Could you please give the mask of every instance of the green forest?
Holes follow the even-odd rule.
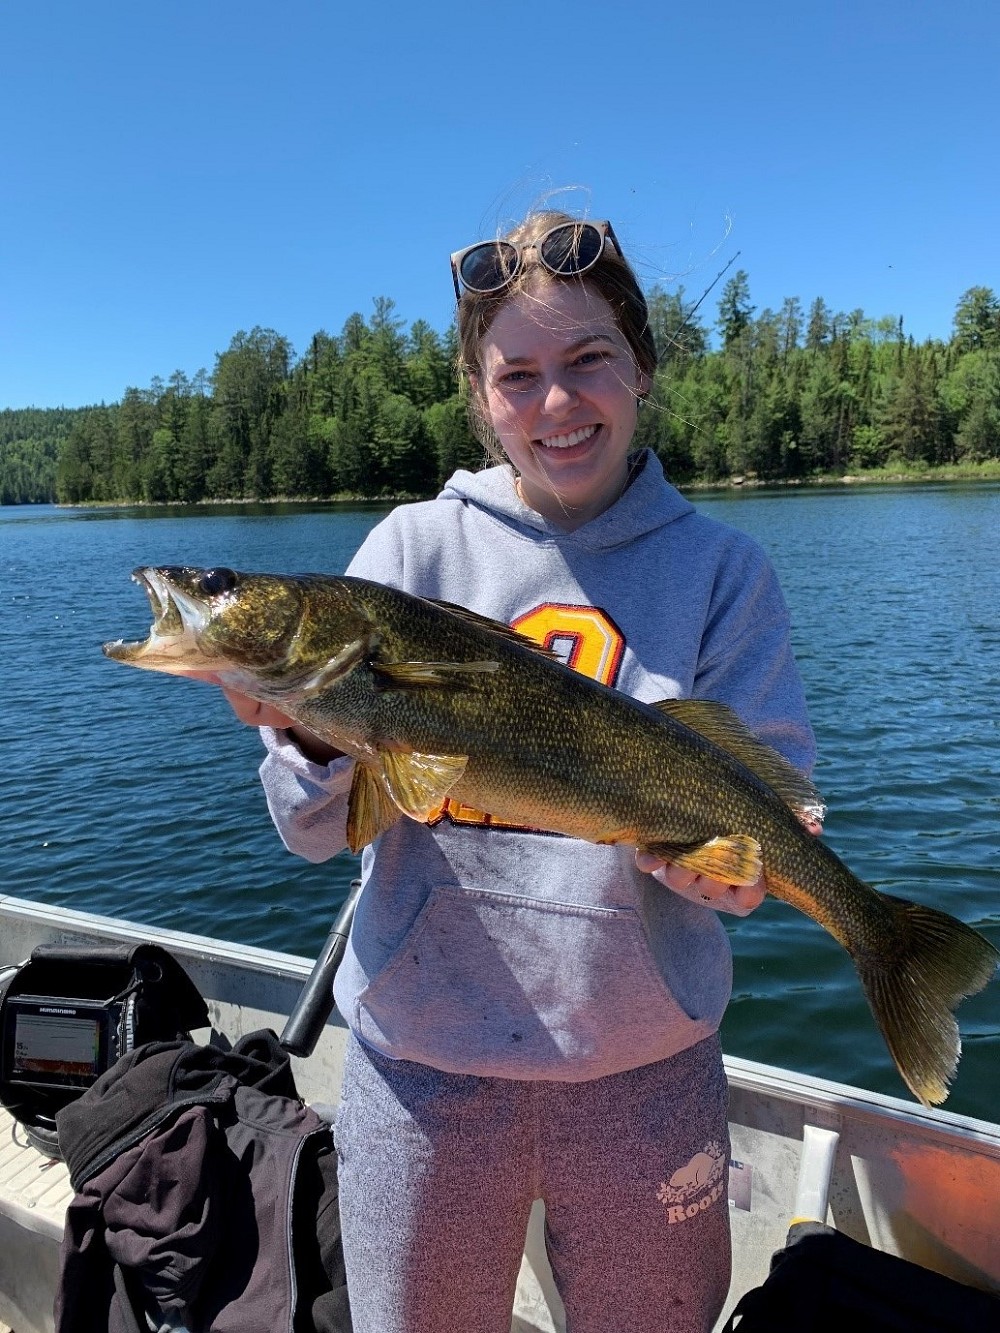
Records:
[[[209,372],[153,379],[148,389],[127,388],[120,402],[78,409],[0,410],[0,503],[183,503],[242,499],[425,496],[433,493],[457,466],[480,467],[484,453],[470,431],[455,367],[456,330],[440,334],[420,320],[406,329],[391,298],[380,297],[368,318],[352,313],[337,336],[318,331],[300,358],[282,335],[263,327],[237,333]],[[1000,300],[988,287],[973,287],[959,298],[949,338],[918,343],[905,335],[902,318],[869,319],[862,310],[834,314],[820,297],[805,311],[798,298],[787,298],[778,311],[753,307],[748,275],[740,269],[723,287],[713,328],[701,323],[683,289],[649,292],[650,315],[661,356],[654,392],[639,418],[637,444],[652,446],[677,484],[714,483],[736,478],[786,482],[897,470],[917,474],[945,467],[983,473],[1000,462]]]

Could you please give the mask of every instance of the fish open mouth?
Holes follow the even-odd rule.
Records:
[[[147,567],[134,570],[132,577],[146,592],[153,617],[153,623],[146,639],[131,641],[121,639],[105,643],[101,649],[107,657],[140,665],[145,658],[162,669],[165,660],[175,660],[178,667],[191,663],[191,658],[200,657],[199,638],[210,618],[208,605],[180,589],[155,568]]]

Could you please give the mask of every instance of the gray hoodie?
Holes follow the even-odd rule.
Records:
[[[635,868],[633,848],[593,845],[550,833],[495,827],[462,807],[425,826],[404,817],[362,854],[364,888],[335,992],[338,1008],[360,1040],[395,1058],[417,1061],[449,1072],[528,1079],[579,1080],[607,1075],[668,1057],[715,1032],[730,994],[732,955],[716,912],[691,904]],[[518,500],[510,467],[455,473],[436,500],[399,507],[370,533],[348,571],[424,596],[455,602],[544,638],[580,670],[648,703],[669,697],[707,698],[729,703],[750,727],[804,771],[812,767],[814,744],[789,641],[789,618],[773,569],[753,540],[698,513],[665,479],[655,455],[635,457],[632,483],[609,510],[572,532],[563,532]],[[351,761],[342,758],[323,768],[308,761],[282,731],[265,731],[261,773],[272,817],[287,847],[316,862],[343,850]]]

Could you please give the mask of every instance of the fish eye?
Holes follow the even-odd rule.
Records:
[[[233,591],[236,587],[237,577],[233,570],[225,567],[220,567],[204,571],[198,582],[198,588],[201,593],[207,596],[216,596]]]

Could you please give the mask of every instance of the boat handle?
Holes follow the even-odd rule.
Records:
[[[790,1227],[802,1221],[814,1221],[825,1223],[828,1206],[829,1193],[839,1136],[839,1132],[806,1123],[803,1128],[803,1141],[798,1173],[796,1195]]]

